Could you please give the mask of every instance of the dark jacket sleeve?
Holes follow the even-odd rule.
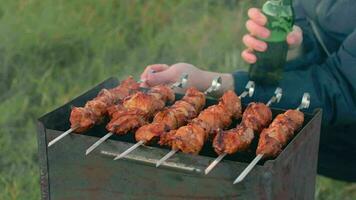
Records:
[[[322,108],[324,118],[323,122],[332,125],[341,125],[356,122],[356,30],[343,41],[338,51],[329,56],[324,63],[317,65],[313,65],[303,70],[284,71],[283,80],[279,83],[283,90],[283,96],[281,101],[278,106],[284,108],[296,108],[299,104],[302,96],[305,91],[311,93],[311,104],[310,111],[316,108]],[[275,88],[269,86],[257,85],[254,100],[265,102],[271,97]],[[248,80],[248,74],[245,72],[234,72],[235,88],[239,94]]]
[[[320,63],[323,57],[323,51],[320,47],[315,37],[312,29],[309,23],[304,6],[301,4],[300,0],[296,0],[292,2],[295,15],[294,18],[294,24],[297,26],[302,27],[303,31],[303,42],[301,46],[303,48],[301,55],[293,60],[289,60],[285,66],[286,71],[296,70],[300,70],[305,69],[314,64]]]

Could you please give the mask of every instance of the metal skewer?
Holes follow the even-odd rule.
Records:
[[[248,94],[251,97],[253,95],[255,88],[255,83],[253,81],[249,81],[246,86],[246,88],[247,90],[242,93],[239,97],[242,98],[247,96]],[[177,152],[179,151],[177,150],[172,150],[162,158],[156,163],[156,167],[158,167],[163,163]]]
[[[227,153],[222,153],[224,154],[221,154],[206,168],[204,172],[206,176],[222,159],[226,156],[227,156]],[[274,96],[271,97],[271,98],[266,105],[269,106],[273,103],[276,102],[278,103],[280,100],[282,96],[282,89],[278,87],[275,91]],[[241,93],[240,97],[242,95]]]
[[[310,94],[308,93],[304,93],[302,98],[302,102],[301,103],[296,110],[298,110],[298,111],[302,109],[306,109],[309,108],[310,104]]]
[[[101,144],[105,141],[110,137],[114,134],[113,133],[109,132],[92,145],[86,150],[86,155],[87,155],[95,149]],[[177,82],[171,85],[170,88],[173,88],[171,89],[178,87],[184,88],[186,85],[188,81],[188,74],[184,73],[183,73],[180,78],[179,82]]]
[[[144,144],[146,142],[143,140],[138,141],[136,144],[135,144],[120,154],[113,159],[113,160],[117,160],[122,158],[124,157],[136,149],[140,146]]]
[[[235,180],[233,183],[234,184],[238,183],[244,180],[244,179],[255,166],[259,161],[263,158],[264,154],[258,154],[254,159],[243,171]],[[304,93],[301,103],[296,110],[305,109],[309,107],[310,103],[310,94],[308,93]]]
[[[172,149],[172,150],[163,157],[156,163],[156,167],[158,167],[167,160],[171,157],[177,152],[179,151],[177,150]]]
[[[75,128],[71,128],[66,131],[54,139],[48,143],[48,147],[52,146],[54,144],[63,138],[71,133],[76,129],[79,127],[73,127]]]
[[[86,150],[86,155],[87,155],[91,152],[102,143],[107,140],[107,139],[113,135],[114,134],[110,132],[108,133],[97,141]]]
[[[215,169],[215,167],[227,154],[228,153],[224,153],[222,154],[221,154],[207,167],[204,172],[206,176],[214,167]]]
[[[211,86],[203,93],[206,95],[211,92],[219,90],[221,86],[222,82],[222,81],[221,77],[217,77],[212,81]],[[142,141],[138,141],[137,143],[114,158],[114,160],[116,160],[120,159],[124,157],[136,149],[140,146],[144,144],[147,141],[140,140]]]

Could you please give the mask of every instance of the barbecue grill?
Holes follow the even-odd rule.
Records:
[[[41,179],[42,199],[313,199],[314,195],[317,160],[321,120],[321,110],[317,109],[312,113],[305,113],[305,121],[302,128],[289,143],[278,157],[272,160],[261,161],[241,183],[235,185],[231,184],[238,174],[254,159],[257,139],[248,151],[228,156],[208,175],[204,175],[204,170],[217,156],[209,141],[198,156],[179,153],[167,161],[159,168],[155,168],[155,163],[170,150],[156,145],[142,146],[123,159],[115,161],[112,159],[136,143],[133,134],[114,136],[96,149],[92,154],[85,156],[85,149],[106,133],[105,124],[96,126],[83,134],[72,134],[62,139],[58,145],[48,148],[47,143],[68,129],[70,125],[68,120],[71,106],[83,106],[86,101],[95,97],[102,88],[114,88],[118,83],[118,79],[110,78],[72,101],[41,117],[38,123],[38,137]],[[272,107],[273,117],[285,110]],[[213,99],[207,99],[207,107],[217,102]],[[182,98],[181,94],[176,94],[177,99]],[[237,120],[231,127],[235,127]]]

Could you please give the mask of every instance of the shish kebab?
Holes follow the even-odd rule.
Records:
[[[108,113],[111,119],[106,128],[109,132],[92,145],[86,150],[86,156],[102,143],[114,134],[119,135],[127,134],[126,133],[147,123],[156,113],[164,108],[167,102],[173,102],[175,99],[175,95],[173,89],[178,87],[183,88],[186,86],[188,79],[188,75],[183,73],[179,81],[171,85],[172,86],[158,85],[150,88],[148,92],[138,92],[133,95],[129,96],[124,99],[122,104],[114,105],[108,108]]]
[[[95,98],[87,102],[84,107],[73,107],[71,111],[70,118],[71,128],[66,131],[48,143],[48,148],[54,144],[63,138],[67,135],[73,132],[82,133],[93,127],[93,126],[102,122],[107,113],[107,108],[121,101],[125,98],[139,91],[139,83],[134,80],[130,75],[129,77],[121,82],[117,87],[110,89],[102,89]]]
[[[187,90],[183,98],[179,101],[177,101],[171,106],[162,111],[158,112],[155,116],[152,123],[143,126],[138,129],[135,134],[135,138],[137,143],[126,150],[119,155],[113,159],[116,160],[122,158],[143,144],[147,144],[152,142],[158,138],[163,134],[176,129],[186,124],[190,120],[196,117],[200,112],[204,108],[206,101],[205,95],[220,89],[222,80],[221,77],[218,77],[213,80],[211,85],[205,92],[201,92],[195,88],[192,87]]]
[[[268,126],[272,120],[272,112],[269,106],[275,102],[279,102],[282,96],[282,91],[280,88],[276,88],[275,94],[266,104],[262,103],[257,103],[253,102],[248,105],[243,114],[241,123],[237,125],[237,127],[233,129],[227,130],[218,130],[216,135],[213,141],[213,145],[215,152],[219,155],[205,170],[205,174],[208,174],[226,155],[235,153],[238,151],[242,151],[248,148],[251,144],[255,135],[258,135],[262,130],[264,128]]]
[[[292,110],[292,109],[288,110],[282,114],[277,115],[277,116],[270,125],[269,127],[264,129],[261,134],[259,139],[258,146],[256,152],[257,156],[255,158],[234,181],[233,184],[240,183],[253,168],[262,158],[272,158],[277,156],[281,152],[283,148],[293,136],[296,131],[301,128],[304,122],[304,113],[299,110],[304,109],[309,107],[310,103],[310,97],[309,93],[304,93],[301,103],[296,109]]]
[[[161,136],[160,140],[160,144],[169,146],[173,149],[163,157],[156,163],[156,167],[158,167],[169,158],[173,155],[180,150],[184,153],[198,154],[202,148],[205,142],[214,131],[220,128],[227,128],[232,122],[232,118],[241,118],[241,98],[245,97],[248,94],[252,95],[254,91],[254,83],[250,81],[246,87],[247,91],[243,92],[239,97],[234,92],[230,90],[224,93],[220,99],[218,105],[213,105],[207,108],[200,113],[198,117],[194,119],[189,123],[185,126],[183,126],[176,130],[168,132],[167,134]]]

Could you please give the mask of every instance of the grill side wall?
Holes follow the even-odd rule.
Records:
[[[317,171],[318,152],[321,122],[321,118],[322,114],[321,110],[316,110],[313,118],[299,133],[289,144],[277,158],[272,163],[272,173],[271,175],[275,181],[273,181],[273,193],[274,199],[297,199],[295,200],[304,199],[308,200],[310,199],[314,199],[316,175]]]

